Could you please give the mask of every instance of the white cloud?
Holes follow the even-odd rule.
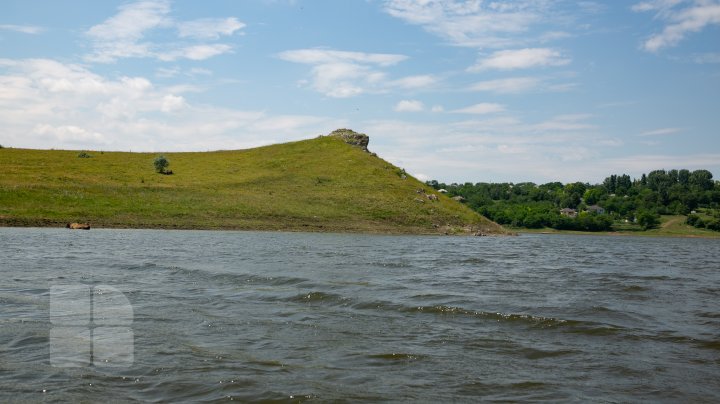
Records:
[[[327,134],[331,130],[321,130],[314,132],[306,131],[305,135],[302,134],[303,128],[328,126],[329,119],[324,117],[301,115],[279,115],[277,116],[264,116],[260,119],[256,120],[249,126],[248,130],[255,133],[271,133],[275,135],[290,134],[294,134],[295,139],[299,139],[307,138],[310,133],[314,134],[318,133]],[[276,143],[280,140],[275,140]],[[340,127],[336,125],[335,128]]]
[[[510,46],[518,43],[518,36],[528,31],[532,25],[542,22],[547,13],[549,3],[545,1],[530,1],[506,2],[458,1],[452,0],[440,1],[386,0],[385,5],[385,12],[408,23],[421,26],[430,33],[437,35],[456,45],[482,48],[489,47],[501,47]]]
[[[261,111],[246,111],[196,104],[179,94],[198,90],[184,86],[162,87],[143,77],[108,78],[93,72],[86,67],[44,59],[32,59],[16,60],[0,59],[0,120],[3,124],[2,143],[17,147],[121,150],[168,151],[222,149],[252,147],[281,141],[296,140],[348,126],[346,121],[319,116],[291,115],[270,115]]]
[[[614,138],[610,138],[606,139],[598,140],[598,144],[604,146],[619,147],[624,145],[625,143],[622,139]]]
[[[163,78],[170,78],[178,76],[181,72],[181,69],[177,67],[167,68],[159,67],[161,68],[156,69],[155,74],[155,76]]]
[[[203,39],[217,39],[222,35],[228,36],[245,27],[247,25],[232,17],[230,18],[208,18],[185,22],[178,23],[179,36],[183,38],[187,37]]]
[[[647,137],[648,136],[657,136],[670,135],[678,133],[683,131],[683,129],[681,128],[670,127],[668,128],[662,128],[643,132],[638,135],[639,136]]]
[[[111,63],[123,58],[155,58],[165,61],[172,61],[182,58],[194,60],[203,60],[211,57],[230,52],[232,47],[226,44],[195,43],[191,44],[175,41],[164,43],[157,43],[146,39],[149,33],[159,29],[177,28],[180,39],[212,40],[217,39],[222,35],[230,35],[245,26],[235,18],[217,19],[203,19],[186,22],[177,22],[170,16],[171,8],[169,0],[145,0],[120,6],[117,14],[90,28],[86,33],[92,44],[93,52],[85,56],[86,61],[102,63]]]
[[[193,60],[204,60],[219,55],[230,52],[232,50],[231,46],[224,44],[212,44],[208,45],[197,45],[185,47],[162,53],[156,55],[159,60],[166,61],[174,61],[181,58]]]
[[[163,96],[161,110],[167,113],[176,111],[182,109],[187,105],[185,99],[181,96],[177,96],[170,94]]]
[[[496,151],[502,154],[510,154],[519,155],[526,154],[529,150],[529,148],[524,146],[510,145],[505,144],[501,144],[496,147]]]
[[[597,14],[603,12],[608,6],[605,4],[593,1],[580,1],[576,3],[582,11],[591,14]]]
[[[611,173],[642,174],[661,167],[718,168],[717,153],[704,155],[651,156],[627,156],[623,141],[612,135],[605,134],[591,122],[594,116],[589,114],[564,114],[537,121],[524,121],[517,117],[504,114],[500,116],[479,116],[454,122],[422,123],[400,120],[371,121],[364,125],[363,132],[370,134],[374,145],[373,150],[383,157],[413,173],[426,173],[432,179],[448,182],[509,181],[531,181],[542,183],[551,181],[574,182],[600,182]]]
[[[469,87],[473,91],[485,91],[503,94],[514,93],[521,93],[526,92],[535,88],[541,83],[540,79],[533,77],[515,77],[513,78],[508,78],[484,81],[479,82]]]
[[[632,5],[631,9],[636,12],[645,12],[650,11],[667,12],[673,7],[684,2],[686,0],[653,0],[649,1],[646,1]]]
[[[452,111],[453,113],[474,114],[488,114],[501,112],[505,111],[505,107],[502,105],[494,103],[479,103],[474,105]]]
[[[41,27],[36,26],[20,25],[4,24],[0,24],[0,30],[4,30],[17,32],[27,34],[39,34],[45,31],[45,29]]]
[[[578,86],[578,83],[574,83],[570,83],[550,84],[544,87],[546,89],[549,91],[556,92],[565,92],[570,91],[574,89]]]
[[[196,67],[189,69],[189,75],[198,75],[209,76],[213,74],[213,71],[208,69]]]
[[[98,40],[122,40],[132,42],[141,39],[146,31],[157,27],[168,26],[172,24],[168,16],[170,9],[170,5],[169,1],[163,0],[146,0],[120,6],[117,14],[101,23],[90,28],[86,33],[91,37]]]
[[[394,110],[398,112],[422,112],[424,109],[424,104],[417,100],[402,100],[396,104]]]
[[[585,114],[567,114],[536,122],[525,122],[515,117],[505,115],[488,118],[474,118],[454,122],[420,124],[407,121],[380,121],[368,122],[362,130],[374,137],[374,151],[412,173],[430,173],[430,177],[443,181],[529,181],[544,182],[560,180],[565,182],[578,181],[601,181],[609,173],[618,172],[618,167],[609,164],[601,157],[609,152],[617,155],[617,148],[623,143],[611,136],[604,136],[593,126],[584,122],[592,116]],[[566,130],[558,131],[559,124],[564,122]],[[574,123],[575,130],[570,130],[569,123]]]
[[[697,0],[688,5],[683,0],[658,0],[654,1],[648,1],[636,4],[632,7],[632,11],[641,12],[656,11],[656,18],[667,22],[662,32],[650,36],[642,45],[643,49],[650,52],[656,52],[663,48],[675,46],[689,34],[701,31],[709,25],[720,25],[720,1],[714,0]]]
[[[368,53],[331,50],[325,49],[300,49],[281,52],[278,56],[282,59],[291,62],[315,65],[342,63],[355,63],[385,66],[394,65],[407,59],[407,56],[396,54]]]
[[[387,68],[406,60],[408,56],[396,54],[370,53],[343,51],[324,49],[301,49],[281,52],[277,55],[280,59],[296,63],[312,65],[310,87],[326,96],[336,98],[347,98],[366,93],[381,93],[393,88],[408,89],[423,89],[435,83],[436,79],[429,75],[419,75],[403,77],[392,80],[388,78],[388,74],[380,68]]]
[[[82,145],[100,145],[107,142],[106,136],[98,132],[94,132],[77,126],[69,125],[54,126],[47,124],[37,124],[30,133],[42,139],[58,140],[64,144],[73,146]]]
[[[313,81],[312,87],[317,91],[333,98],[345,98],[355,96],[367,92],[366,88],[381,78],[382,73],[373,70],[368,67],[349,63],[332,63],[330,64],[323,64],[313,67],[312,71]]]
[[[388,83],[389,86],[407,89],[424,89],[429,87],[436,83],[437,79],[433,76],[429,75],[418,75],[414,76],[410,76],[395,80]]]
[[[530,130],[535,132],[552,131],[558,132],[561,131],[577,131],[595,128],[595,125],[584,122],[593,116],[589,114],[567,114],[565,115],[559,115],[540,123],[531,126]]]
[[[171,78],[181,76],[193,77],[200,76],[210,76],[214,73],[212,71],[207,69],[194,67],[189,69],[184,70],[177,66],[171,67],[160,67],[155,70],[155,76],[162,78]]]
[[[540,35],[538,39],[540,43],[545,43],[558,40],[569,38],[573,36],[573,35],[567,32],[561,31],[549,31]]]
[[[548,48],[527,48],[515,50],[505,50],[493,52],[489,57],[480,60],[473,66],[467,70],[475,72],[491,69],[504,70],[526,69],[534,67],[561,66],[569,64],[571,60],[563,55],[560,51]]]
[[[441,105],[435,105],[431,107],[431,112],[437,113],[444,112],[444,107]]]

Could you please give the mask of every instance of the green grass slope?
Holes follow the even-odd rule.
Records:
[[[338,231],[387,233],[506,233],[503,229],[465,206],[442,195],[435,202],[418,193],[418,189],[432,190],[411,176],[403,179],[399,168],[357,147],[347,144],[337,137],[325,136],[315,139],[237,151],[166,153],[173,175],[155,174],[153,164],[156,153],[105,152],[87,151],[91,158],[78,158],[79,151],[0,148],[0,226],[61,226],[68,222],[88,222],[94,227]]]

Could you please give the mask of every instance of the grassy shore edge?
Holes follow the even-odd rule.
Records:
[[[539,234],[562,235],[591,235],[614,236],[628,236],[665,238],[691,238],[720,239],[720,232],[703,229],[697,229],[685,223],[685,216],[679,215],[662,216],[660,225],[656,229],[642,230],[638,228],[633,230],[620,230],[600,232],[590,232],[563,230],[558,230],[550,228],[536,229],[516,228],[508,227],[508,230],[514,231],[520,234]]]
[[[440,233],[434,229],[386,226],[366,227],[359,226],[351,227],[339,225],[335,226],[304,224],[290,225],[276,224],[246,225],[206,226],[154,224],[150,223],[138,224],[132,226],[121,224],[103,224],[99,225],[91,223],[91,229],[119,229],[142,230],[187,230],[210,231],[245,231],[278,232],[330,233],[380,235],[407,235],[430,236],[448,235],[455,236],[472,236],[472,233],[457,230],[446,233]],[[65,228],[67,223],[53,220],[32,219],[34,220],[0,220],[0,228]],[[507,230],[503,232],[484,234],[486,236],[517,236],[517,232]]]

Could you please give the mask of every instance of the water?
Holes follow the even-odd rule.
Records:
[[[1,228],[0,239],[0,401],[272,401],[460,401],[495,400],[709,402],[720,400],[720,244],[719,240],[532,235],[504,238],[475,238],[187,231],[26,229]],[[75,284],[115,286],[132,305],[133,361],[127,369],[92,366],[65,368],[53,366],[50,360],[50,287]]]

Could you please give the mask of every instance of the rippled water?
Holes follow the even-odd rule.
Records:
[[[216,400],[267,401],[436,401],[517,400],[582,401],[719,401],[720,393],[720,244],[718,240],[539,235],[500,238],[429,237],[243,232],[117,230],[1,229],[0,239],[0,401],[211,401]],[[114,369],[91,366],[72,368],[53,367],[50,360],[50,287],[70,284],[111,285],[124,293],[133,309],[134,359],[131,367]]]

